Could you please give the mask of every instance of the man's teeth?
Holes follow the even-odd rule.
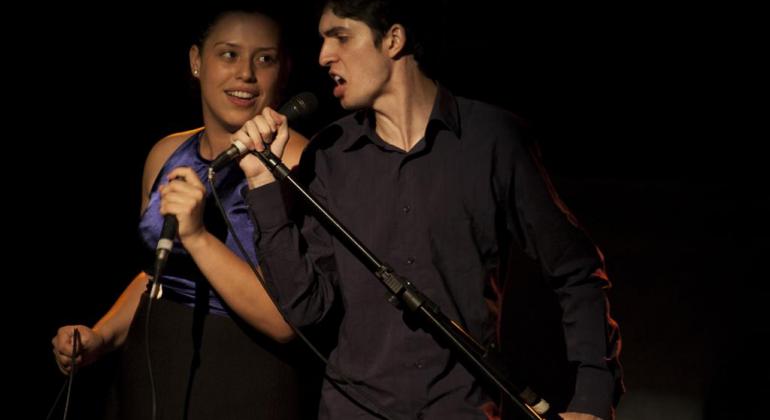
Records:
[[[334,78],[332,79],[336,82],[334,83],[340,84],[342,83],[344,79],[337,75],[336,75],[332,77]]]
[[[242,91],[231,91],[227,94],[243,99],[252,99],[255,95],[251,93]]]

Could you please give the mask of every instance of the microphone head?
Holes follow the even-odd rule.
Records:
[[[312,114],[318,107],[318,101],[315,95],[310,92],[304,92],[294,96],[281,107],[278,112],[286,116],[289,122],[293,122],[300,118]]]
[[[305,117],[313,113],[318,107],[318,101],[315,95],[309,92],[304,92],[294,96],[281,107],[278,112],[286,116],[289,123],[295,122],[300,118]],[[215,160],[211,163],[210,167],[212,171],[216,172],[220,170],[238,157],[247,152],[245,146],[241,143],[237,141],[226,150],[218,155]]]

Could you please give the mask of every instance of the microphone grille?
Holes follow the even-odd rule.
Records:
[[[310,92],[302,92],[293,97],[280,108],[279,112],[285,115],[289,121],[294,121],[299,118],[307,116],[315,112],[318,107],[318,100],[314,94]]]

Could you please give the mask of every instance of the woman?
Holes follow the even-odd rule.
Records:
[[[142,216],[139,229],[149,250],[157,245],[164,216],[169,213],[178,217],[178,238],[162,280],[162,295],[153,303],[149,331],[153,374],[157,399],[157,418],[250,418],[299,419],[298,379],[295,370],[285,358],[291,353],[282,344],[292,339],[294,335],[245,261],[241,257],[216,208],[204,181],[209,162],[230,146],[232,135],[266,106],[276,106],[287,68],[282,49],[280,28],[275,20],[258,12],[230,10],[219,14],[189,52],[191,73],[200,83],[204,128],[169,135],[154,146],[147,157],[142,184]],[[93,362],[106,353],[122,347],[121,368],[108,409],[117,418],[149,418],[152,409],[149,373],[145,353],[145,326],[149,270],[135,277],[106,315],[92,327],[72,325],[61,327],[52,341],[57,364],[66,375],[71,369],[73,328],[78,328],[82,345],[75,362],[81,367]],[[253,229],[240,193],[246,182],[242,172],[234,164],[216,174],[216,187],[237,234],[252,261],[255,257],[252,239]],[[285,159],[286,165],[295,166],[307,140],[293,131]]]

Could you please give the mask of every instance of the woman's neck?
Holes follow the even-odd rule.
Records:
[[[203,131],[200,141],[200,153],[202,157],[209,160],[213,160],[217,156],[225,150],[230,147],[232,134],[228,131],[220,128],[206,126]]]

